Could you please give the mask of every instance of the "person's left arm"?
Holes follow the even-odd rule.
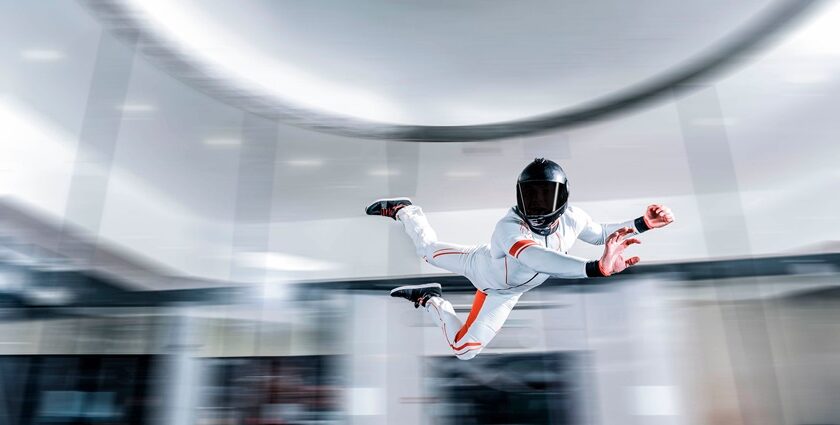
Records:
[[[579,239],[591,244],[598,245],[603,245],[609,235],[622,228],[628,227],[634,230],[635,234],[641,233],[651,229],[663,227],[674,221],[674,216],[670,208],[659,204],[653,204],[648,207],[643,215],[635,219],[620,223],[597,223],[585,212],[578,209],[576,211],[583,223],[582,230],[578,236]]]

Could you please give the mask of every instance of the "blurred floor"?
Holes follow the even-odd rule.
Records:
[[[836,338],[840,319],[840,283],[837,272],[809,274],[686,281],[666,276],[638,276],[605,286],[545,288],[527,293],[493,343],[474,361],[459,361],[450,355],[437,326],[418,310],[378,293],[320,291],[301,301],[264,299],[255,304],[199,305],[159,308],[90,308],[73,311],[71,317],[36,320],[5,320],[0,326],[2,422],[7,424],[158,423],[237,424],[323,423],[408,424],[438,423],[733,424],[793,424],[840,422],[840,409],[834,399],[840,388],[840,339]],[[470,307],[471,294],[460,292],[449,296],[461,314]]]

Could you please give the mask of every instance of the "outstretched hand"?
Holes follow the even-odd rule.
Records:
[[[674,216],[670,208],[659,204],[653,204],[647,207],[644,217],[645,224],[651,229],[663,227],[673,222],[674,220]]]
[[[628,236],[634,233],[634,230],[628,227],[624,227],[609,235],[606,241],[603,255],[599,261],[599,267],[602,274],[607,276],[618,273],[639,262],[641,259],[637,256],[625,259],[623,254],[625,249],[633,244],[639,244],[642,242],[636,238],[624,239]]]

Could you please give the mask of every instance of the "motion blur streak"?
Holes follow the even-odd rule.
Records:
[[[688,2],[657,0],[396,2],[385,0],[328,0],[30,1],[0,0],[0,425],[558,424],[791,425],[840,423],[840,215],[837,112],[840,104],[840,1],[711,0]],[[640,217],[653,202],[669,206],[677,221],[638,235],[642,242],[627,249],[642,262],[617,275],[599,279],[551,279],[522,296],[505,324],[474,359],[458,360],[431,316],[388,293],[397,286],[437,283],[463,323],[477,291],[471,282],[420,260],[398,221],[364,214],[373,199],[410,196],[443,241],[464,245],[487,243],[499,219],[516,203],[516,176],[537,156],[557,161],[568,175],[569,203],[603,224]],[[556,248],[587,260],[600,259],[604,247],[582,243]]]

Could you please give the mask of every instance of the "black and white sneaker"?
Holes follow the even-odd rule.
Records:
[[[413,204],[409,198],[391,198],[389,199],[382,199],[374,201],[373,203],[366,208],[366,215],[375,215],[386,216],[396,220],[396,214],[401,208]]]
[[[391,290],[390,295],[393,297],[404,298],[415,303],[415,309],[422,305],[424,307],[429,298],[442,295],[441,285],[438,283],[429,283],[427,284],[402,286]]]

